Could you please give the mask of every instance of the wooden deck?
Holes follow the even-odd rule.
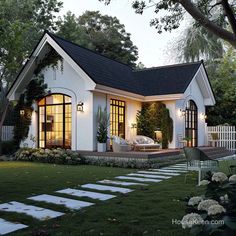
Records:
[[[99,158],[108,159],[116,159],[137,160],[143,161],[152,160],[174,160],[184,161],[185,159],[184,155],[183,154],[183,149],[158,149],[160,150],[150,152],[136,151],[122,152],[118,153],[110,151],[106,152],[81,151],[77,151],[84,157],[92,158],[101,159]],[[224,148],[208,147],[198,147],[202,150],[209,156],[213,159],[228,156],[233,154],[229,151]]]
[[[98,157],[111,158],[118,158],[137,159],[146,159],[144,160],[155,159],[160,158],[177,156],[181,154],[181,150],[177,149],[168,149],[164,150],[160,150],[151,152],[140,152],[142,151],[136,152],[138,151],[122,152],[118,153],[110,151],[106,152],[101,152],[83,151],[79,151],[80,155],[86,157],[95,157],[100,158]]]

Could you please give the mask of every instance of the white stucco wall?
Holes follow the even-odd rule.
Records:
[[[93,151],[97,150],[97,143],[96,139],[97,125],[96,116],[99,105],[103,108],[107,107],[108,114],[110,111],[110,98],[125,101],[125,133],[126,139],[131,140],[135,136],[137,132],[136,128],[131,128],[131,124],[136,122],[137,111],[141,109],[141,102],[121,96],[117,96],[98,92],[93,92],[88,89],[90,81],[72,68],[65,60],[63,63],[63,69],[62,72],[59,65],[57,71],[51,68],[47,69],[44,72],[45,83],[47,83],[51,93],[60,93],[71,96],[72,100],[72,150],[86,150]],[[205,129],[205,121],[200,114],[205,114],[204,98],[197,81],[201,73],[198,73],[185,92],[183,98],[179,100],[163,101],[169,110],[171,118],[173,119],[173,124],[174,128],[173,133],[173,141],[169,144],[169,148],[179,148],[178,135],[182,133],[183,137],[185,133],[185,127],[184,118],[179,115],[179,109],[185,109],[188,100],[193,100],[196,104],[198,108],[198,145],[202,146],[206,144]],[[22,143],[22,147],[25,143],[28,147],[34,147],[36,143],[32,142],[32,137],[37,138],[38,133],[37,128],[37,105],[35,105],[35,110],[32,117],[32,125],[30,126],[29,137]],[[84,112],[77,111],[77,105],[81,100],[84,104]]]
[[[181,116],[180,115],[179,111],[180,109],[184,110],[186,107],[187,103],[189,100],[193,100],[196,104],[198,109],[198,146],[202,146],[206,145],[206,134],[205,129],[206,125],[205,120],[202,114],[205,114],[205,111],[204,98],[198,85],[197,81],[200,74],[197,74],[195,79],[193,80],[185,91],[183,99],[179,100],[176,101],[176,114],[175,125],[176,143],[176,147],[178,147],[179,146],[177,137],[180,133],[184,138],[185,134],[185,124],[184,122],[185,118]]]
[[[66,61],[63,61],[63,70],[60,69],[60,65],[58,65],[58,69],[54,70],[51,68],[46,69],[43,71],[45,82],[48,86],[48,89],[53,93],[62,93],[71,96],[72,102],[72,150],[93,150],[93,95],[91,91],[86,90],[86,80],[79,75]],[[32,119],[32,124],[30,128],[29,137],[32,135],[37,138],[37,116],[34,122]],[[77,105],[81,100],[84,104],[84,112],[77,111]],[[28,139],[23,142],[27,143],[30,148],[33,143]]]

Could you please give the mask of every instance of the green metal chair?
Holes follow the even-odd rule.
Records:
[[[184,151],[187,163],[187,170],[194,171],[198,171],[198,184],[199,186],[201,179],[203,171],[204,172],[211,171],[215,171],[217,170],[219,166],[219,162],[216,160],[211,159],[210,157],[206,155],[203,151],[195,147],[184,147]],[[186,174],[185,176],[185,183],[186,181]]]

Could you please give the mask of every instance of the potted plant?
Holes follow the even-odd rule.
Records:
[[[106,150],[107,141],[108,137],[107,135],[109,123],[109,115],[107,114],[107,110],[105,107],[103,111],[100,105],[98,108],[97,115],[97,125],[98,123],[97,132],[97,151],[100,152],[105,152]]]

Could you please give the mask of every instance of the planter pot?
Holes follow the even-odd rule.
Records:
[[[97,143],[97,151],[100,152],[106,152],[106,143]]]

